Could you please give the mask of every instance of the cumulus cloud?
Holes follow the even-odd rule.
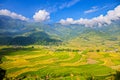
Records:
[[[79,2],[81,0],[71,0],[70,2],[66,2],[59,7],[61,9],[72,6]]]
[[[62,19],[61,18],[60,23],[64,25],[75,24],[74,22],[76,22],[71,18],[67,18],[66,20]]]
[[[37,11],[33,17],[33,19],[37,22],[42,22],[47,20],[50,19],[50,13],[45,10],[39,10],[38,13]]]
[[[1,11],[0,9],[0,15],[8,16],[14,19],[27,20],[29,19],[21,15],[14,12],[12,12],[6,9],[2,9]]]
[[[119,5],[113,10],[109,10],[105,16],[101,15],[97,17],[91,18],[93,19],[87,19],[81,18],[78,20],[74,20],[71,18],[67,18],[66,20],[62,19],[60,21],[61,24],[66,25],[73,24],[77,24],[84,25],[88,27],[99,26],[107,25],[112,23],[112,21],[119,20],[120,20],[120,5]]]

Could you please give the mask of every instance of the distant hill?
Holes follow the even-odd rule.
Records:
[[[102,41],[115,41],[120,39],[120,25],[119,21],[114,22],[110,25],[108,25],[100,27],[86,27],[82,25],[62,25],[58,23],[49,24],[45,24],[32,22],[27,22],[20,20],[16,19],[12,19],[12,18],[5,16],[1,16],[0,14],[0,44],[2,45],[9,44],[13,45],[14,44],[23,44],[21,45],[27,44],[25,45],[34,44],[46,44],[47,42],[51,44],[54,43],[63,41],[64,42],[70,42],[72,41],[81,42],[85,40],[86,41],[91,43],[93,42],[91,41],[96,42],[100,39]],[[28,41],[29,39],[29,43]]]
[[[0,45],[23,45],[38,44],[45,45],[52,44],[56,44],[62,41],[58,39],[54,39],[51,35],[50,37],[43,29],[44,28],[40,26],[43,25],[39,23],[39,24],[27,22],[21,20],[13,19],[9,17],[5,16],[0,16]]]

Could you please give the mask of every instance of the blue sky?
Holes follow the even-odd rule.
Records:
[[[20,14],[32,20],[33,19],[33,15],[40,10],[44,10],[49,13],[50,18],[46,18],[51,20],[48,21],[53,22],[57,22],[61,20],[62,19],[71,18],[75,19],[84,18],[89,18],[87,19],[92,18],[98,16],[102,14],[102,15],[106,15],[108,11],[113,9],[120,4],[120,1],[118,0],[0,0],[0,9],[6,9],[12,12],[14,12],[18,14]]]

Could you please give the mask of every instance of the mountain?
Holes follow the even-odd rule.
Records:
[[[22,30],[22,33],[25,26],[25,23],[27,22],[23,21],[22,21],[18,19],[12,19],[11,17],[5,16],[0,15],[0,35],[3,36],[1,35],[6,36],[13,36],[13,35],[21,33]]]
[[[42,30],[44,29],[43,26],[45,25],[34,23],[26,22],[21,20],[13,19],[9,17],[5,16],[0,16],[0,44],[3,45],[23,45],[38,44],[45,45],[52,44],[56,44],[62,41],[58,39],[54,39],[52,36],[48,35],[45,31]]]
[[[22,45],[27,44],[25,45],[34,44],[49,44],[56,43],[54,44],[61,42],[75,43],[75,42],[85,43],[85,40],[88,43],[96,43],[98,42],[104,44],[103,42],[106,41],[113,41],[120,40],[120,25],[119,21],[113,22],[112,24],[100,27],[86,27],[82,25],[62,25],[58,23],[48,24],[39,23],[31,22],[27,22],[16,19],[13,19],[9,17],[5,16],[0,16],[0,44],[2,45],[9,44],[14,45],[18,45],[16,44]],[[29,43],[28,41],[29,39]]]

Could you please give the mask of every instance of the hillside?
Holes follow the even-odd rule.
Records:
[[[110,25],[99,27],[87,27],[80,25],[62,25],[58,23],[52,24],[46,24],[30,22],[20,21],[22,20],[13,19],[9,17],[5,16],[0,16],[0,36],[1,40],[0,44],[10,44],[11,39],[14,38],[19,37],[19,39],[23,37],[25,37],[26,38],[23,39],[27,39],[26,36],[27,37],[31,39],[36,38],[36,40],[31,40],[31,43],[28,44],[38,43],[38,39],[39,40],[41,44],[41,41],[45,40],[46,42],[49,41],[57,41],[58,39],[58,43],[60,41],[66,41],[66,42],[75,38],[83,37],[87,39],[88,38],[95,38],[100,37],[101,39],[101,41],[105,41],[110,40],[110,41],[119,40],[120,30],[119,22],[114,22]],[[93,42],[96,42],[97,40],[98,39],[94,39]],[[10,41],[8,41],[9,39]],[[89,43],[89,40],[88,41]],[[33,42],[34,41],[36,42]]]
[[[39,27],[37,27],[31,23],[30,25],[30,23],[19,20],[13,19],[9,17],[5,16],[0,16],[0,24],[1,22],[0,27],[0,45],[23,45],[38,44],[45,45],[49,44],[53,43],[51,44],[57,44],[55,43],[60,42],[62,41],[56,38],[56,39],[53,38],[48,34],[44,31],[42,29],[41,25],[36,25]]]
[[[50,24],[37,23],[33,22],[28,22],[10,18],[11,17],[4,16],[0,16],[0,48],[0,75],[1,79],[8,80],[62,80],[114,80],[119,80],[120,68],[120,36],[120,24],[117,22],[115,22],[110,25],[99,27],[93,26],[95,27],[86,27],[82,25],[62,25],[58,23]]]

